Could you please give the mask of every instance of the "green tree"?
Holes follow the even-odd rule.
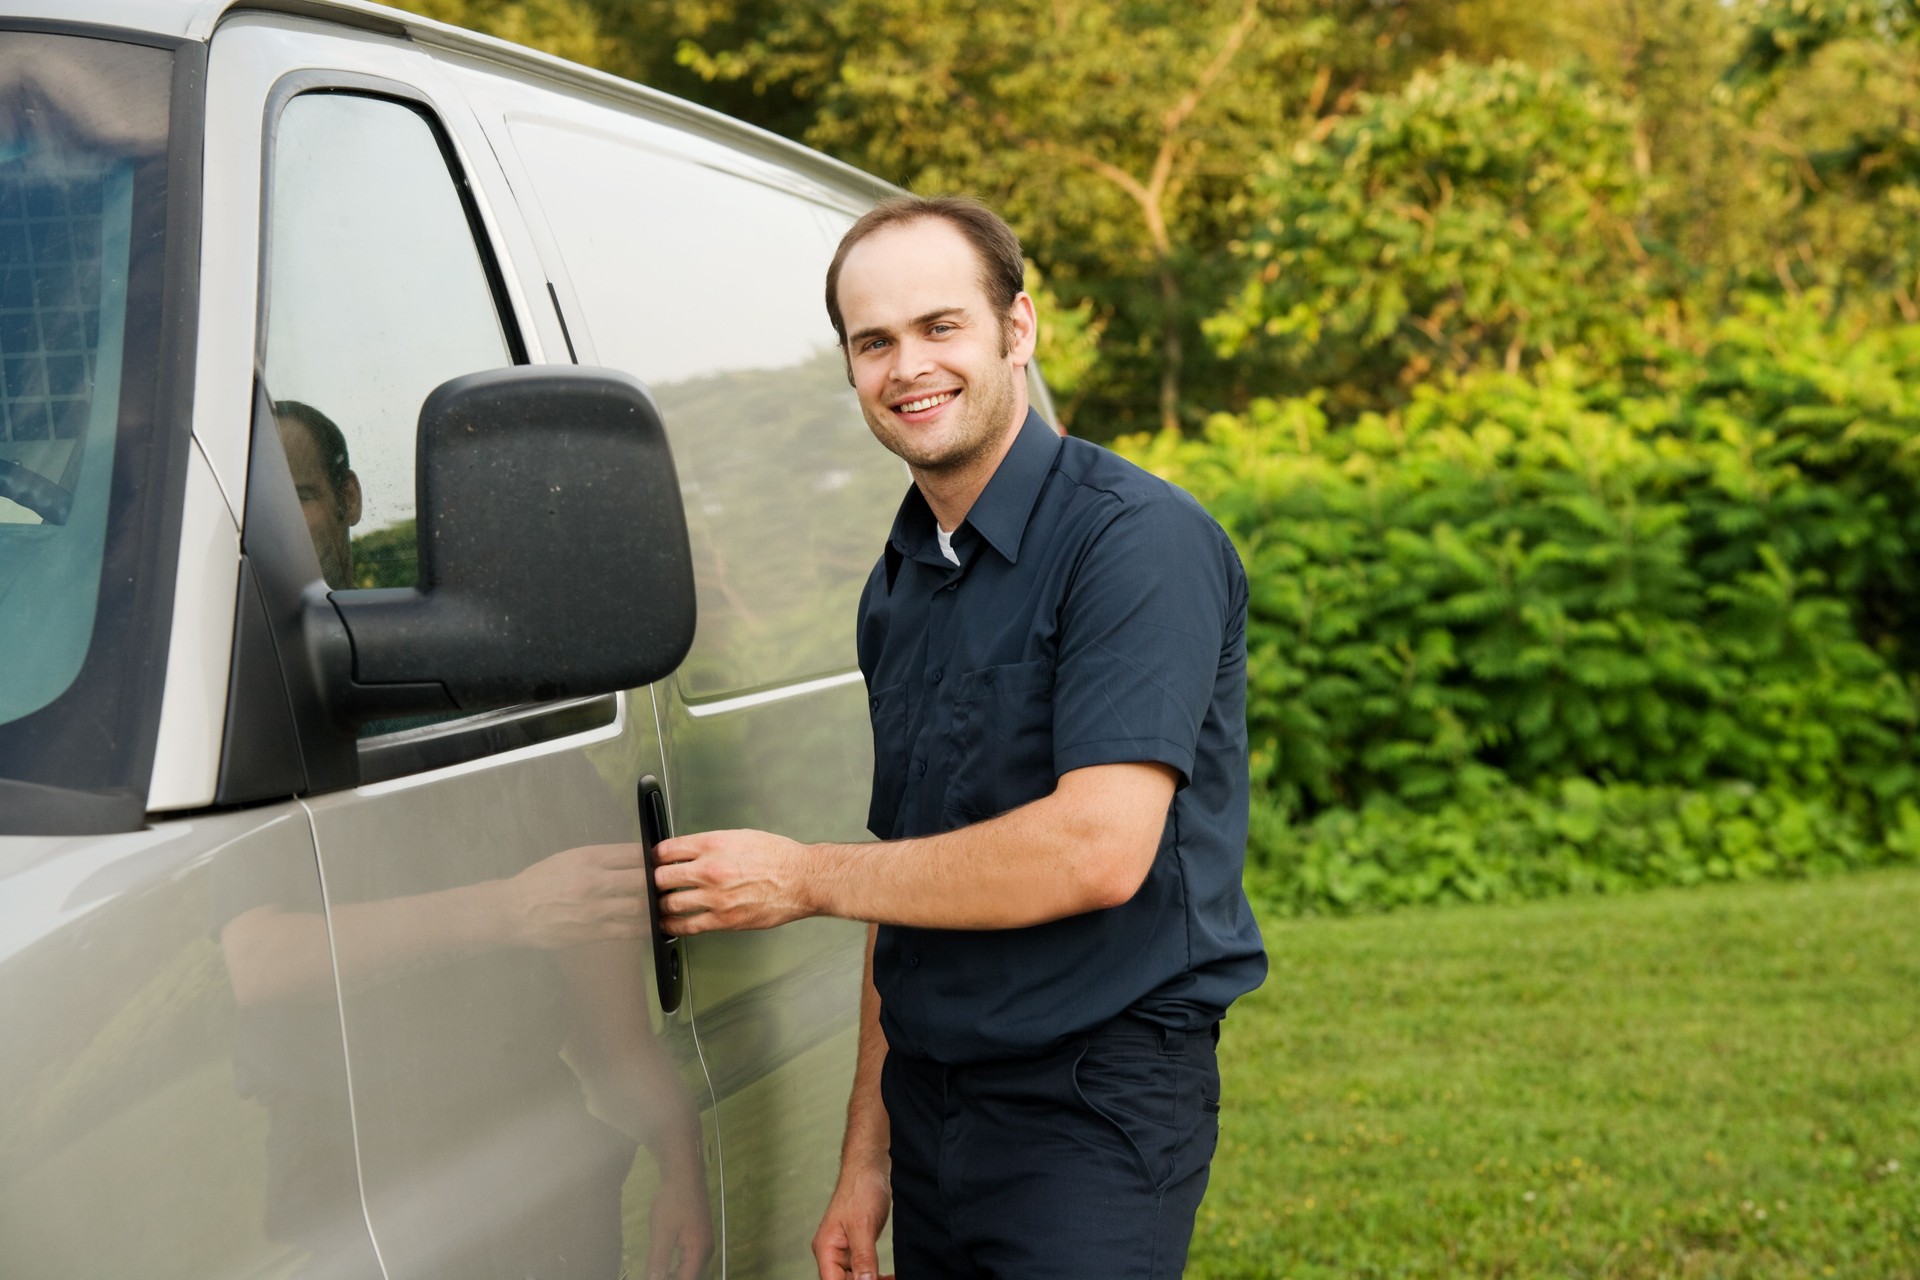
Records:
[[[1244,217],[1244,177],[1261,155],[1295,136],[1402,55],[1393,34],[1406,24],[1400,6],[1350,0],[1330,4],[1291,0],[1014,0],[988,7],[965,0],[831,0],[801,7],[762,0],[713,0],[693,7],[649,0],[656,31],[680,34],[679,60],[711,86],[693,96],[787,131],[805,114],[800,139],[917,191],[975,191],[1008,214],[1066,307],[1088,303],[1104,334],[1100,368],[1084,395],[1083,427],[1100,436],[1131,426],[1179,424],[1231,377],[1195,339],[1197,319],[1215,309],[1232,270],[1223,250]]]
[[[1759,171],[1771,178],[1778,213],[1765,222],[1769,230],[1765,265],[1788,293],[1816,283],[1835,292],[1842,312],[1856,311],[1875,321],[1891,313],[1906,322],[1920,321],[1920,6],[1912,0],[1764,0],[1751,13],[1743,49],[1727,75],[1727,87],[1749,122]]]
[[[1661,272],[1635,230],[1647,196],[1635,162],[1633,114],[1618,98],[1576,78],[1510,63],[1482,66],[1447,60],[1394,93],[1362,97],[1353,112],[1272,162],[1254,184],[1255,227],[1237,249],[1247,272],[1237,298],[1206,326],[1224,354],[1246,361],[1264,390],[1324,394],[1337,419],[1404,400],[1412,387],[1441,373],[1491,367],[1513,372],[1561,355],[1604,369],[1648,352],[1647,327],[1670,302]]]

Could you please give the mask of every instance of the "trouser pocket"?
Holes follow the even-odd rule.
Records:
[[[1150,1034],[1120,1038],[1092,1038],[1074,1064],[1073,1079],[1081,1103],[1125,1140],[1148,1183],[1160,1192],[1206,1168],[1217,1146],[1218,1076],[1212,1047],[1205,1037],[1174,1038],[1170,1047],[1155,1036]]]

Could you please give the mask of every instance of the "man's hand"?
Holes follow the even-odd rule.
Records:
[[[811,868],[809,846],[763,831],[726,829],[663,840],[656,848],[655,882],[660,892],[663,929],[678,936],[712,931],[767,929],[818,913],[803,891]]]
[[[891,1191],[885,1169],[862,1165],[856,1168],[844,1168],[812,1246],[821,1280],[874,1280],[878,1277],[877,1240],[891,1209]]]
[[[649,1225],[650,1231],[645,1280],[694,1280],[711,1255],[714,1243],[704,1179],[668,1178],[657,1192],[650,1211]]]
[[[498,882],[504,902],[506,940],[518,945],[555,949],[589,942],[642,939],[649,936],[646,875],[641,847],[635,843],[576,847],[556,853],[532,865],[509,880]]]

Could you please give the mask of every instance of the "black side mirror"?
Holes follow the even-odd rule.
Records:
[[[571,366],[522,366],[459,377],[434,390],[421,409],[416,479],[420,582],[416,588],[308,592],[304,623],[328,707],[344,722],[456,710],[475,711],[528,701],[596,694],[649,683],[676,669],[690,648],[695,622],[694,579],[680,490],[660,415],[643,385],[624,373]]]

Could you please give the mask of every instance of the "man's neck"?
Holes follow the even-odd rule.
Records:
[[[933,471],[909,467],[915,482],[941,529],[956,531],[1009,452],[1024,425],[1027,414],[1024,405],[994,449],[956,468]]]

